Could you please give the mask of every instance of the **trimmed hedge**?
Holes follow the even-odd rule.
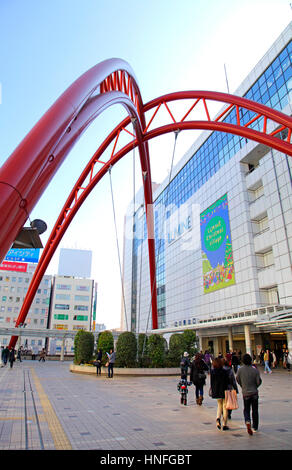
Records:
[[[107,330],[103,330],[99,335],[97,341],[97,350],[100,348],[102,351],[102,365],[103,365],[107,362],[108,358],[106,354],[107,351],[109,354],[110,349],[114,349],[114,338],[112,332]]]
[[[74,341],[74,363],[77,364],[87,363],[92,359],[94,347],[94,336],[91,332],[80,330],[76,335]]]
[[[117,341],[116,348],[116,367],[136,367],[137,363],[136,361],[137,351],[137,343],[135,333],[126,331],[120,334]]]
[[[169,348],[165,339],[162,335],[152,334],[148,337],[145,333],[140,333],[136,340],[136,335],[132,332],[124,332],[119,335],[116,346],[116,367],[148,367],[152,368],[167,367],[179,367],[181,357],[186,350],[189,354],[190,359],[197,352],[196,343],[197,339],[194,331],[187,330],[182,333],[175,333],[170,336],[169,343]],[[90,332],[80,330],[77,334],[74,341],[74,364],[93,363],[94,335]],[[103,354],[102,359],[102,365],[105,365],[108,359],[106,354],[110,349],[114,349],[114,339],[111,331],[105,330],[99,334],[96,345],[96,350],[101,349]]]

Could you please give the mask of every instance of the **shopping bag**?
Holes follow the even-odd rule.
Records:
[[[234,390],[227,390],[225,391],[225,395],[226,409],[229,410],[233,410],[238,409],[238,405],[237,396],[236,390],[232,389]]]

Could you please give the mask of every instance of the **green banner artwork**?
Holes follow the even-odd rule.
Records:
[[[234,266],[230,228],[227,194],[225,194],[200,215],[201,245],[202,249],[203,279],[204,293],[212,292],[229,286],[235,284],[235,279]]]

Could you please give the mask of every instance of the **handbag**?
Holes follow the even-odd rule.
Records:
[[[229,410],[233,410],[238,409],[238,405],[237,396],[236,390],[232,389],[234,390],[225,390],[225,395],[226,409]]]

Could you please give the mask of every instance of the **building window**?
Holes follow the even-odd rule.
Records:
[[[61,320],[68,320],[69,316],[66,314],[54,314],[54,319]]]
[[[77,291],[89,292],[90,288],[89,286],[81,285],[77,285],[76,288]]]
[[[82,321],[88,321],[88,316],[80,315],[75,315],[73,318],[73,320]]]
[[[68,294],[56,294],[56,299],[61,300],[70,300],[70,297],[72,297]]]
[[[56,287],[56,289],[61,290],[71,290],[71,285],[63,284],[57,284]]]
[[[64,310],[69,310],[69,304],[55,304],[55,309]]]
[[[83,295],[75,295],[75,301],[89,301],[89,296]]]
[[[75,305],[74,308],[75,311],[88,311],[88,306],[82,305]]]

